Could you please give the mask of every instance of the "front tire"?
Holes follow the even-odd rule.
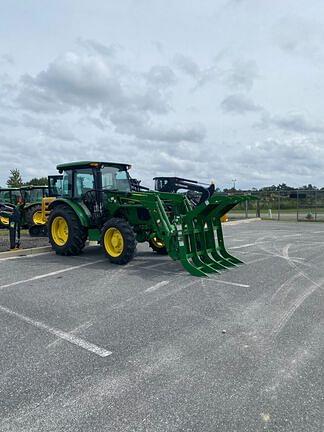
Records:
[[[48,230],[49,240],[54,251],[59,255],[76,255],[80,254],[85,245],[87,237],[87,229],[81,225],[80,221],[73,209],[68,206],[60,205],[54,208],[50,213],[48,220]]]
[[[112,218],[105,223],[101,231],[101,241],[100,241],[106,255],[111,263],[120,265],[124,265],[133,259],[136,248],[136,239],[134,231],[126,220],[119,218]]]
[[[155,237],[149,240],[149,245],[153,251],[160,255],[167,255],[168,253],[163,241]]]

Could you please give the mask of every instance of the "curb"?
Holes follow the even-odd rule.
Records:
[[[245,219],[234,221],[230,221],[225,223],[225,225],[236,225],[249,223],[263,220],[260,218],[251,218],[249,219]]]
[[[51,246],[41,246],[43,247],[39,247],[24,249],[18,249],[10,251],[2,252],[0,252],[0,260],[6,258],[24,256],[36,254],[45,252],[49,252],[53,250],[52,249]]]

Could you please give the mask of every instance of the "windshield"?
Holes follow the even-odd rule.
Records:
[[[43,189],[41,188],[37,189],[25,190],[21,193],[23,193],[23,196],[26,203],[41,202],[43,197],[45,194],[46,196],[45,189],[44,191],[44,195],[43,194]]]
[[[129,192],[131,191],[128,173],[124,167],[110,167],[106,166],[101,170],[102,176],[102,188],[105,190],[116,190],[125,192]]]
[[[49,181],[50,193],[49,191],[50,196],[52,196],[56,197],[62,195],[62,185],[63,181],[61,177],[56,177],[52,176],[54,177],[49,177]]]

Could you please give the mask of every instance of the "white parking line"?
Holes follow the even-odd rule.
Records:
[[[15,317],[35,327],[45,331],[53,335],[70,343],[80,347],[101,357],[106,357],[112,354],[112,352],[93,344],[71,334],[49,326],[43,323],[11,310],[5,307],[0,305],[0,311]]]
[[[233,282],[226,281],[222,280],[220,280],[215,277],[216,278],[205,278],[204,281],[208,281],[213,282],[225,284],[235,286],[246,288],[249,288],[250,286],[251,285],[244,284]]]
[[[36,276],[33,277],[28,279],[18,281],[3,285],[0,286],[0,289],[2,289],[23,284],[27,282],[33,281],[41,279],[48,277],[57,275],[62,273],[89,266],[102,262],[107,261],[105,260],[98,260],[94,261],[75,266],[73,266],[56,271]]]
[[[235,246],[228,248],[232,250],[233,249],[237,249],[253,246],[260,244],[267,243],[265,242],[257,242],[259,243],[253,242],[255,243],[250,243],[238,246]]]
[[[27,255],[21,255],[4,258],[0,258],[0,263],[4,261],[20,259],[24,259],[37,257],[49,254],[51,254],[54,252],[44,252],[35,254]]]
[[[170,281],[164,280],[166,281],[162,281],[148,288],[144,291],[145,293],[150,292],[156,291],[158,289],[163,286],[168,285]]]

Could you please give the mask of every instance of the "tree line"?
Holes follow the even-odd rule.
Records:
[[[15,168],[10,170],[10,174],[8,179],[6,183],[8,187],[18,187],[32,185],[38,186],[43,185],[47,185],[48,182],[47,177],[36,177],[26,182],[24,182],[21,175],[20,170]]]

